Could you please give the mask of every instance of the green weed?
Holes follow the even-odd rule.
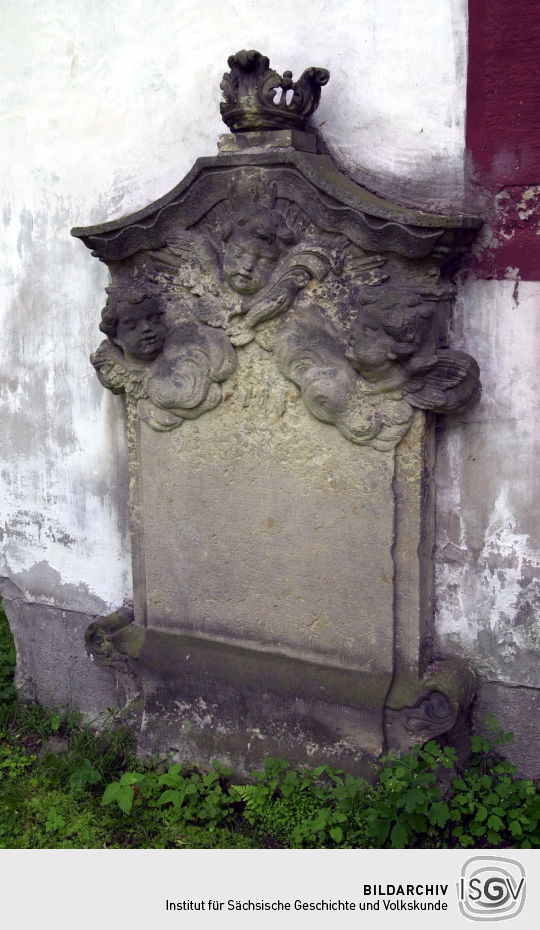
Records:
[[[540,844],[540,792],[532,780],[518,779],[514,768],[498,756],[497,748],[513,738],[493,721],[488,721],[488,736],[472,736],[470,764],[459,772],[455,750],[432,741],[398,758],[388,756],[381,761],[375,785],[325,765],[311,769],[293,766],[281,759],[267,759],[262,768],[252,773],[248,784],[239,784],[230,770],[215,764],[210,773],[177,764],[168,767],[143,765],[136,760],[132,734],[115,726],[98,734],[76,714],[49,713],[35,704],[17,704],[12,687],[15,653],[7,622],[0,615],[0,846],[6,848],[423,848],[537,848]]]

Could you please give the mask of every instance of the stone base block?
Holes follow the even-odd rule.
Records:
[[[144,697],[144,711],[138,746],[141,757],[159,756],[209,767],[216,758],[244,774],[257,767],[269,756],[278,756],[296,764],[316,765],[324,763],[367,777],[373,777],[372,765],[383,749],[383,708],[388,684],[387,675],[361,675],[354,671],[209,640],[148,630],[139,659],[139,667]]]
[[[65,711],[76,710],[91,718],[105,718],[125,705],[126,697],[123,686],[111,674],[95,665],[85,651],[84,634],[90,622],[96,618],[92,615],[28,601],[18,587],[9,578],[0,578],[0,592],[4,608],[15,642],[17,658],[15,685],[20,698],[37,702],[46,708]]]
[[[491,731],[486,726],[486,717],[494,717],[505,732],[512,731],[515,739],[498,748],[499,753],[510,762],[515,765],[520,776],[535,779],[540,778],[540,689],[511,686],[506,684],[479,680],[477,698],[473,710],[474,730],[489,736]]]

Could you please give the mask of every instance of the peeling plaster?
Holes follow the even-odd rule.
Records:
[[[486,678],[517,685],[540,686],[540,514],[538,510],[540,439],[537,428],[540,411],[540,381],[537,361],[540,344],[540,288],[538,282],[520,282],[517,307],[515,301],[515,281],[476,281],[469,278],[461,288],[454,325],[453,343],[467,348],[480,362],[484,390],[480,404],[458,423],[440,424],[437,467],[436,627],[437,649],[471,656],[477,668]]]
[[[540,686],[540,561],[528,542],[528,537],[516,532],[516,520],[509,510],[505,492],[501,491],[486,530],[485,543],[475,559],[456,570],[455,563],[450,566],[443,550],[438,569],[438,595],[437,628],[439,642],[457,647],[460,654],[472,657],[478,670],[488,678],[505,681],[509,679],[531,686]],[[533,565],[539,577],[530,579],[530,569]]]
[[[537,238],[540,234],[540,184],[525,186],[509,186],[497,191],[492,203],[486,202],[486,210],[488,218],[487,229],[475,249],[475,259],[469,263],[471,270],[482,277],[510,277],[534,281],[540,277],[539,243]]]
[[[4,0],[0,74],[3,91],[0,127],[10,159],[0,180],[5,239],[0,264],[5,296],[0,313],[0,400],[3,410],[0,462],[4,491],[0,504],[0,528],[3,532],[0,570],[16,579],[31,598],[93,610],[98,599],[112,609],[130,595],[130,556],[127,526],[127,464],[121,399],[111,397],[98,384],[87,358],[100,339],[98,324],[107,272],[69,233],[70,226],[102,222],[141,208],[174,187],[200,155],[214,154],[218,135],[224,131],[219,112],[219,82],[229,54],[242,47],[260,47],[278,71],[291,68],[297,77],[310,64],[328,67],[332,75],[316,117],[331,145],[383,186],[392,179],[403,195],[427,206],[434,197],[461,198],[465,88],[466,0],[411,1],[387,0],[381,4],[344,0],[338,12],[334,0],[300,0],[287,10],[284,32],[282,4],[268,0],[263,21],[257,0],[186,0],[179,9],[178,0],[132,1],[128,16],[121,0],[71,1],[51,5],[32,0]]]
[[[102,615],[108,612],[108,603],[91,591],[88,585],[83,582],[76,584],[63,583],[60,573],[50,566],[44,558],[27,570],[9,573],[11,578],[29,599],[36,602],[67,608],[71,610],[83,610],[87,613]]]

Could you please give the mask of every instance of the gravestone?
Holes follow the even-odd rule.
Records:
[[[220,139],[218,156],[200,158],[185,179],[166,196],[126,219],[72,231],[110,268],[111,282],[99,329],[107,336],[91,358],[103,386],[126,397],[130,463],[134,604],[92,624],[86,634],[87,649],[97,663],[118,677],[132,706],[140,709],[138,744],[141,755],[158,753],[205,764],[218,757],[245,771],[271,754],[297,761],[325,761],[363,772],[385,747],[401,748],[449,731],[465,719],[474,691],[474,675],[465,663],[451,657],[434,657],[431,650],[434,414],[457,414],[479,396],[479,374],[473,358],[445,344],[457,261],[480,223],[476,217],[435,215],[395,204],[364,190],[336,168],[309,122],[330,74],[323,68],[308,68],[298,80],[275,72],[261,53],[243,51],[231,57],[222,82],[222,116],[232,132]]]

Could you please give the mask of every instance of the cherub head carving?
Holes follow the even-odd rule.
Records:
[[[224,234],[223,239],[226,244],[223,260],[223,271],[228,284],[240,294],[245,296],[255,294],[264,287],[283,251],[283,247],[294,243],[294,234],[278,211],[259,207],[249,207],[234,215]]]
[[[419,296],[405,294],[397,288],[385,287],[373,299],[362,307],[352,332],[346,356],[353,366],[367,380],[378,381],[389,377],[396,369],[407,362],[424,344],[430,328],[433,315],[433,309],[425,304]]]
[[[160,353],[165,345],[166,331],[164,320],[164,312],[156,298],[146,295],[126,295],[125,292],[119,297],[110,293],[106,305],[103,310],[99,329],[107,335],[112,342],[123,350],[125,358],[129,361],[152,362]]]

